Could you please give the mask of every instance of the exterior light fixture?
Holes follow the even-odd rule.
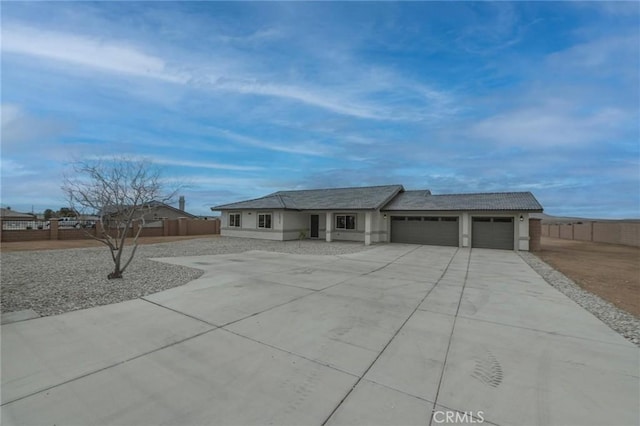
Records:
[[[524,219],[523,215],[522,216],[521,214],[519,219],[522,223],[524,220]]]
[[[387,214],[383,214],[383,218],[386,219],[387,218]]]

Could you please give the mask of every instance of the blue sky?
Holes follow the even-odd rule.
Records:
[[[66,204],[59,185],[74,158],[97,158],[123,154],[149,158],[164,167],[167,180],[184,182],[188,212],[208,215],[210,206],[263,195],[280,190],[401,183],[408,189],[430,189],[434,194],[509,191],[532,191],[549,214],[607,218],[640,217],[640,4],[636,2],[384,2],[329,3],[123,2],[56,2],[2,3],[2,188],[1,204],[22,211],[57,209]]]

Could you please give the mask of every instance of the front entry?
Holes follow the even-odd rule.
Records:
[[[310,215],[310,238],[318,238],[319,236],[319,215],[315,214],[311,214],[313,215]]]

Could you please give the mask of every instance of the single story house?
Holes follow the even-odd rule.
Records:
[[[159,221],[162,219],[177,219],[183,217],[190,219],[196,219],[196,216],[187,212],[180,208],[176,208],[160,201],[153,201],[137,207],[139,211],[133,216],[136,217],[144,216],[147,224]],[[104,217],[109,216],[116,216],[128,214],[132,206],[106,206],[100,214]],[[182,202],[181,203],[181,207],[183,207]]]
[[[221,211],[221,235],[228,236],[280,240],[292,240],[300,238],[322,239],[329,242],[337,240],[362,241],[366,245],[374,243],[390,242],[519,250],[529,250],[529,214],[543,211],[542,207],[531,192],[482,193],[434,195],[428,190],[405,190],[402,185],[377,186],[286,191],[279,191],[260,198],[211,207],[212,211]]]
[[[4,221],[31,221],[36,220],[36,215],[29,213],[24,213],[15,211],[9,208],[0,208],[0,219]]]

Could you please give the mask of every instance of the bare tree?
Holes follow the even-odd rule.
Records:
[[[137,249],[138,239],[145,223],[145,217],[160,203],[171,202],[179,188],[166,192],[161,179],[161,171],[148,160],[141,160],[124,157],[93,160],[83,160],[73,163],[73,174],[65,176],[62,188],[72,208],[79,212],[92,212],[99,216],[95,233],[87,232],[87,235],[103,243],[109,247],[114,266],[114,271],[108,274],[109,279],[120,278],[131,262]],[[133,225],[135,221],[140,221],[133,236],[133,247],[127,258],[123,260],[123,251],[129,229],[136,229]]]

